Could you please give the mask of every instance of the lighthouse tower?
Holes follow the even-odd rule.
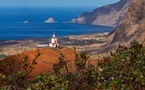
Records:
[[[58,47],[59,45],[57,41],[57,39],[55,33],[54,33],[51,39],[51,42],[49,44],[50,47]]]

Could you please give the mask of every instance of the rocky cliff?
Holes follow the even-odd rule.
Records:
[[[112,44],[117,42],[122,43],[129,43],[134,40],[141,41],[143,41],[145,38],[145,0],[133,0],[133,2],[129,8],[128,11],[125,16],[123,20],[122,21],[121,25],[117,28],[114,31],[109,37],[108,40],[108,44]]]
[[[132,3],[128,9],[128,10],[125,15],[124,18],[119,26],[109,35],[106,45],[104,45],[100,51],[99,52],[99,53],[103,53],[108,51],[117,49],[118,46],[121,45],[129,46],[131,42],[135,40],[140,42],[144,42],[145,40],[145,0],[133,0]]]
[[[132,0],[120,0],[120,1],[114,4],[107,5],[96,9],[91,12],[86,12],[80,15],[78,18],[74,19],[71,20],[72,23],[76,23],[87,24],[100,25],[107,26],[111,26],[115,27],[116,26],[120,23],[123,18],[126,11],[127,11],[128,7],[130,4]]]
[[[122,45],[129,46],[131,42],[135,40],[141,42],[145,42],[145,0],[132,0],[132,4],[129,6],[128,10],[125,15],[121,23],[114,31],[109,34],[111,35],[109,35],[106,43],[100,47],[95,46],[97,47],[96,50],[90,50],[90,52],[97,53],[103,53],[117,49],[119,45]],[[144,44],[145,44],[145,43],[142,43]]]

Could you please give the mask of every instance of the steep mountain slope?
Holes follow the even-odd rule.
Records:
[[[120,26],[117,28],[116,29],[109,37],[108,40],[108,44],[121,43],[119,44],[123,43],[128,44],[132,41],[135,40],[139,41],[143,41],[145,38],[145,0],[133,0],[133,2],[129,8],[128,11],[125,16]]]
[[[119,45],[122,45],[129,46],[131,42],[135,40],[141,42],[145,42],[145,0],[132,0],[132,3],[128,9],[128,10],[125,15],[120,25],[112,32],[110,34],[108,37],[107,42],[99,47],[96,46],[98,45],[94,45],[90,48],[94,47],[95,48],[89,51],[96,54],[97,53],[104,53],[117,49]]]
[[[72,20],[71,22],[74,23],[89,24],[97,25],[112,26],[114,27],[118,25],[124,16],[125,12],[127,11],[128,7],[130,4],[132,0],[120,0],[119,2],[114,4],[108,5],[98,8],[97,7],[94,11],[90,12],[86,12],[82,14],[77,18]]]

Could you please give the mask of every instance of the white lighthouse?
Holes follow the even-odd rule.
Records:
[[[49,44],[50,47],[58,47],[59,45],[57,41],[57,39],[55,33],[54,33],[51,39],[51,42]]]

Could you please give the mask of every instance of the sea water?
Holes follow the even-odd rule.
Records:
[[[86,11],[90,11],[94,9],[90,8],[64,8],[66,7],[61,8],[43,7],[44,8],[32,7],[26,7],[28,8],[22,7],[0,7],[0,40],[17,40],[35,38],[47,38],[51,37],[54,32],[55,32],[58,37],[63,36],[73,35],[88,34],[102,32],[109,32],[113,30],[113,28],[111,27],[99,26],[93,25],[79,24],[75,24],[69,23],[70,20],[77,17],[82,13]],[[48,20],[49,17],[51,17],[58,23],[45,23],[45,20]],[[28,20],[28,23],[24,23],[24,22]]]

